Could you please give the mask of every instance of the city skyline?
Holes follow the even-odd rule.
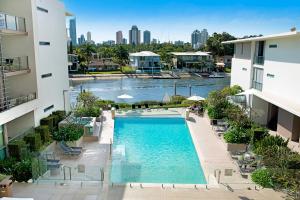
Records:
[[[255,35],[262,34],[264,35],[289,31],[291,27],[295,26],[300,28],[300,3],[295,0],[291,0],[288,2],[275,2],[270,0],[262,1],[244,1],[230,0],[225,2],[220,0],[212,2],[196,0],[192,0],[187,2],[181,1],[173,1],[169,0],[161,1],[156,0],[152,1],[146,0],[141,5],[137,0],[123,1],[119,0],[113,1],[106,0],[100,1],[86,1],[80,0],[76,1],[68,0],[64,0],[67,10],[75,15],[77,22],[77,31],[78,35],[85,33],[89,30],[93,33],[93,38],[96,43],[108,40],[115,39],[115,33],[119,30],[123,30],[123,37],[128,39],[128,31],[132,25],[137,25],[141,31],[150,30],[153,38],[158,38],[161,42],[181,40],[186,42],[190,41],[190,34],[196,29],[202,30],[204,28],[208,29],[210,35],[215,32],[221,32],[225,31],[237,37],[242,37],[246,35]],[[101,12],[99,12],[98,8],[101,8]],[[155,15],[152,14],[155,9]]]

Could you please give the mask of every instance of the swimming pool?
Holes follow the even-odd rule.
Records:
[[[188,184],[205,184],[206,180],[188,128],[184,119],[180,117],[119,117],[115,119],[114,138],[111,174],[110,178],[113,183],[165,183]]]

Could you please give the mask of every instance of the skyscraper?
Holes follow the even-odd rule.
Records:
[[[145,32],[144,30],[143,37],[143,43],[146,44],[150,44],[151,40],[151,32],[147,30]]]
[[[122,42],[123,44],[127,44],[127,39],[125,38],[123,38]]]
[[[137,26],[135,25],[133,25],[131,30],[129,30],[129,44],[133,45],[137,45],[140,44],[140,33],[141,33]]]
[[[117,33],[116,31],[116,44],[123,44],[123,36],[122,31],[118,31]]]
[[[81,38],[78,38],[78,44],[81,45],[85,43],[85,38],[83,34],[79,37]]]
[[[91,33],[89,30],[87,33],[87,41],[88,43],[92,42]]]
[[[201,45],[205,45],[208,39],[209,35],[208,34],[207,29],[203,29],[201,32]]]
[[[201,32],[198,30],[196,30],[192,33],[191,38],[191,43],[193,48],[196,49],[200,48],[201,44]]]
[[[71,20],[70,18],[69,25],[69,32],[72,44],[73,45],[77,45],[77,40],[76,25],[76,18],[72,18]]]

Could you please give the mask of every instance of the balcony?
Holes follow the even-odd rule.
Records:
[[[7,98],[9,97],[0,98],[0,113],[15,107],[22,104],[29,102],[36,99],[36,93],[32,93],[30,94],[29,94],[21,96],[14,98]]]
[[[254,64],[259,65],[264,65],[264,56],[255,56],[254,59]]]
[[[0,35],[13,35],[26,34],[26,31],[25,18],[18,17],[10,15],[3,13],[0,12]]]
[[[259,82],[253,80],[252,83],[252,88],[256,89],[257,90],[262,91],[263,84]]]
[[[8,58],[4,58],[0,59],[0,66],[3,71],[7,77],[17,75],[26,73],[30,72],[29,66],[28,63],[28,56],[24,56],[22,57]]]

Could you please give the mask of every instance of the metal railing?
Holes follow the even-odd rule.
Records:
[[[252,88],[256,89],[260,91],[262,91],[263,84],[259,82],[253,80],[252,83]]]
[[[26,32],[25,18],[15,16],[6,14],[1,12],[0,13],[0,30],[9,30],[22,32]]]
[[[28,60],[28,56],[21,56],[23,57],[6,58],[4,58],[0,59],[0,66],[4,72],[11,72],[24,70],[28,70],[29,68]]]
[[[36,99],[36,93],[33,93],[29,94],[21,96],[14,98],[7,98],[9,97],[0,98],[0,113],[22,104],[33,100]]]
[[[255,56],[254,59],[254,64],[260,65],[264,65],[264,56]]]

